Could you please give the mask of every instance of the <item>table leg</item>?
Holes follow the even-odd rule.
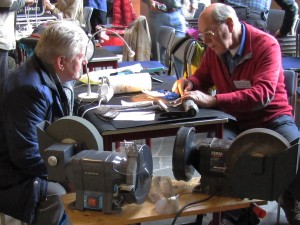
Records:
[[[104,149],[102,150],[107,151],[112,151],[112,147],[113,147],[112,145],[113,143],[110,137],[108,136],[103,136],[103,147]]]
[[[215,212],[214,211],[213,216],[212,220],[211,225],[222,225],[221,222],[221,212]]]
[[[151,138],[147,138],[146,141],[146,146],[147,144],[150,148],[151,150]]]
[[[118,61],[115,61],[113,64],[113,68],[115,69],[118,68]]]
[[[197,214],[196,221],[191,223],[186,223],[180,225],[202,225],[203,218],[203,214],[199,214],[198,216]]]
[[[216,131],[215,136],[218,138],[223,138],[223,136],[224,124],[223,123],[221,124],[217,124],[216,127]]]

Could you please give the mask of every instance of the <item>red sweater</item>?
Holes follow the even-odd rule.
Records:
[[[217,95],[218,109],[234,116],[237,120],[241,129],[248,129],[258,127],[266,127],[269,122],[282,115],[288,115],[292,116],[292,107],[288,104],[287,95],[285,88],[280,46],[275,38],[251,26],[245,24],[246,30],[246,37],[243,55],[248,58],[238,65],[230,77],[226,66],[220,58],[209,48],[207,50],[199,68],[195,71],[194,75],[189,78],[194,84],[193,89],[205,92],[215,84],[217,91]],[[242,89],[238,89],[235,84],[245,80],[249,87]]]

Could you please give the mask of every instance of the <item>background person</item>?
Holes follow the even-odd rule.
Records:
[[[9,54],[9,51],[12,50],[16,49],[16,35],[15,37],[16,29],[15,19],[16,17],[16,13],[19,9],[23,8],[26,4],[29,5],[33,4],[36,1],[32,0],[13,0],[9,1],[5,1],[10,3],[4,4],[4,2],[0,3],[0,84],[7,75],[9,70],[8,66],[9,66],[8,58]]]
[[[244,21],[264,31],[268,31],[267,28],[267,19],[271,4],[271,0],[252,0],[248,1],[238,0],[223,0],[222,2],[231,6],[235,9],[237,15],[241,21]],[[274,0],[281,8],[281,9],[285,11],[285,16],[281,28],[276,32],[274,36],[286,36],[292,29],[298,17],[298,3],[294,0]]]
[[[283,69],[281,63],[281,52],[279,44],[274,37],[250,25],[239,21],[233,8],[227,5],[216,3],[207,7],[200,16],[198,22],[198,29],[207,48],[204,56],[199,67],[193,75],[187,79],[180,79],[174,83],[172,90],[180,94],[183,100],[190,99],[194,100],[197,105],[204,108],[216,108],[234,116],[238,120],[235,122],[231,121],[225,125],[224,132],[224,138],[233,140],[238,134],[248,129],[260,127],[263,128],[268,128],[277,132],[287,139],[290,142],[299,138],[299,132],[292,115],[292,108],[288,103],[287,94],[285,89]],[[281,205],[290,224],[300,224],[300,205],[298,200],[300,200],[300,180],[299,174],[286,191],[281,195]],[[215,85],[218,94],[212,96],[207,94],[208,90]]]
[[[192,19],[194,17],[195,13],[198,8],[198,1],[194,0],[181,0],[182,6],[182,12],[185,18],[188,19]]]
[[[48,0],[43,0],[44,2],[45,10],[48,11],[59,19],[74,19],[78,21],[79,21],[79,25],[83,26],[85,23],[83,13],[83,0],[57,0],[57,2],[53,4]]]
[[[93,11],[90,19],[91,29],[91,33],[95,33],[97,31],[96,27],[99,25],[106,25],[107,23],[107,0],[85,0],[84,6],[93,8]]]
[[[158,55],[156,45],[156,37],[159,30],[161,26],[167,26],[175,28],[175,31],[185,33],[187,28],[186,25],[186,21],[182,13],[181,9],[182,5],[180,0],[160,0],[156,1],[150,0],[141,0],[149,5],[149,10],[148,21],[151,38],[152,47],[151,48],[151,53],[152,55],[151,60],[158,60]]]
[[[59,21],[49,24],[42,34],[35,49],[35,53],[5,79],[0,88],[0,181],[0,212],[4,213],[29,224],[40,225],[50,225],[69,224],[65,220],[64,207],[59,196],[65,193],[65,189],[60,184],[48,181],[46,166],[39,152],[39,148],[36,125],[46,120],[51,123],[57,119],[69,114],[68,100],[62,86],[63,82],[79,79],[83,63],[86,63],[85,52],[88,39],[83,29],[74,23],[67,21]]]

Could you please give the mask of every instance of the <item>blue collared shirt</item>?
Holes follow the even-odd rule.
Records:
[[[238,65],[244,60],[243,55],[243,53],[245,45],[246,35],[246,29],[244,24],[242,23],[241,22],[242,32],[242,37],[240,45],[235,55],[233,57],[229,49],[224,55],[224,59],[225,63],[227,66],[228,70],[231,75],[233,74],[233,72]]]

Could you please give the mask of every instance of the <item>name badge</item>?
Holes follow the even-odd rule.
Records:
[[[251,88],[251,84],[249,80],[236,80],[235,82],[234,80],[235,87],[238,89],[246,89]]]

